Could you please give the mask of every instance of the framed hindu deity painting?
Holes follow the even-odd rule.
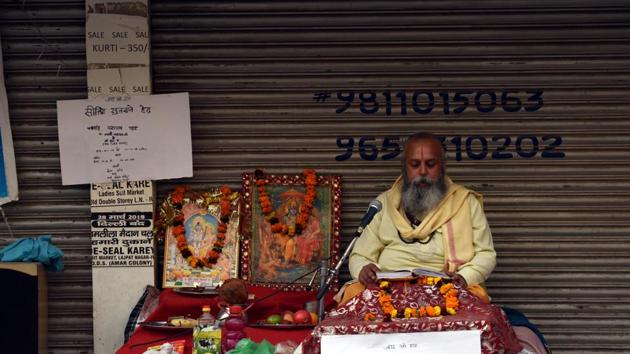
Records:
[[[238,266],[240,247],[239,224],[239,211],[240,199],[239,194],[226,187],[199,192],[185,187],[177,187],[162,203],[159,208],[159,218],[156,223],[157,237],[164,237],[164,261],[163,288],[183,288],[192,287],[215,288],[228,278],[238,278]]]
[[[301,174],[289,175],[266,175],[260,170],[243,174],[242,207],[241,229],[243,236],[241,256],[241,278],[255,285],[282,288],[289,290],[303,290],[307,288],[313,271],[320,268],[322,259],[329,259],[329,267],[334,267],[339,258],[341,198],[341,176],[321,176],[308,169]],[[319,287],[319,277],[313,284],[313,288]],[[336,289],[337,284],[333,283],[330,289]]]

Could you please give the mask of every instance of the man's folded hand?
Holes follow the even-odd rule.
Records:
[[[374,264],[369,264],[365,265],[360,271],[358,279],[360,283],[367,287],[376,283],[376,272],[380,271],[379,267]]]

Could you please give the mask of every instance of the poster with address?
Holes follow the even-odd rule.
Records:
[[[67,185],[135,180],[157,180],[192,176],[192,156],[189,101],[188,93],[143,96],[121,96],[80,100],[58,101],[57,106],[60,153],[63,185]]]
[[[90,201],[92,208],[91,220],[92,240],[92,267],[153,267],[154,263],[153,247],[152,218],[153,195],[150,181],[129,181],[106,184],[92,185]]]

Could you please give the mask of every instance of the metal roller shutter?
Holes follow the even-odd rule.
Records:
[[[296,173],[303,167],[315,167],[320,173],[343,175],[343,231],[350,235],[370,200],[387,188],[399,172],[398,158],[383,160],[383,139],[425,130],[446,136],[449,159],[448,171],[453,179],[484,194],[486,208],[500,261],[488,284],[494,302],[523,310],[543,331],[555,353],[622,353],[629,347],[630,227],[630,122],[627,118],[630,57],[630,4],[624,1],[418,1],[310,2],[286,1],[250,2],[155,1],[151,2],[154,93],[190,91],[195,178],[157,183],[160,198],[182,181],[200,187],[225,183],[239,188],[241,173],[261,166],[271,173]],[[55,353],[91,351],[91,308],[88,187],[61,187],[54,100],[85,97],[83,1],[6,1],[0,4],[0,26],[22,200],[5,208],[17,237],[50,232],[66,254],[67,271],[50,280],[50,350]],[[461,114],[452,113],[456,91],[497,92],[495,111],[483,114],[473,103]],[[526,102],[529,90],[543,90],[544,105],[534,112],[507,112],[501,108],[501,94],[509,89]],[[434,111],[424,115],[413,110],[412,96],[415,90],[431,91],[435,97]],[[364,92],[364,110],[370,110],[368,91],[375,91],[380,111],[370,114],[360,113],[360,92]],[[351,106],[343,113],[334,113],[343,103],[336,94],[356,93]],[[334,159],[345,152],[337,143],[343,144],[354,138],[352,157],[341,162]],[[398,91],[406,92],[407,114],[402,116]],[[449,93],[449,115],[445,115],[440,91]],[[387,116],[384,92],[391,90],[392,112]],[[319,92],[332,94],[322,103],[313,99]],[[564,158],[543,158],[545,153],[564,152]],[[426,94],[421,94],[417,108],[427,107]],[[0,242],[11,241],[3,227]],[[489,95],[485,94],[479,105],[487,108]],[[363,158],[357,145],[363,140]],[[484,139],[489,150],[483,155]]]
[[[399,159],[383,160],[381,151],[373,161],[362,159],[358,147],[360,137],[375,137],[365,143],[382,146],[384,138],[425,130],[449,137],[449,174],[456,180],[485,194],[487,215],[493,230],[500,263],[488,283],[494,302],[523,310],[544,331],[555,353],[590,353],[623,352],[630,348],[628,298],[630,254],[629,162],[630,122],[627,118],[630,52],[630,3],[618,1],[595,2],[553,1],[430,1],[298,2],[294,1],[254,2],[152,2],[154,92],[191,91],[195,184],[228,183],[237,188],[241,171],[262,167],[276,173],[294,173],[304,166],[316,167],[320,173],[343,175],[343,234],[350,235],[371,199],[387,188],[399,172]],[[473,107],[459,114],[444,115],[440,92],[492,90],[500,95],[505,90],[525,91],[543,89],[544,106],[536,112],[506,112],[499,107],[490,113],[481,113]],[[430,114],[417,114],[410,107],[413,90],[433,91],[437,105]],[[477,135],[487,139],[489,154],[481,160],[470,159],[465,151],[466,138]],[[359,111],[359,92],[375,91],[382,106],[376,114],[364,114]],[[541,151],[531,158],[521,157],[515,149],[518,136],[536,137]],[[544,136],[561,136],[564,158],[542,158]],[[353,157],[341,162],[334,159],[345,151],[336,145],[336,137],[354,137]],[[356,96],[349,110],[337,115],[334,109],[343,105],[335,93],[354,91]],[[500,136],[511,136],[510,159],[494,159],[491,154],[506,141]],[[392,91],[392,115],[385,115],[383,91]],[[407,115],[401,115],[397,91],[407,91]],[[462,160],[457,162],[452,137],[461,136]],[[313,101],[313,94],[326,91],[332,95],[324,104]],[[532,138],[521,138],[521,153],[527,157]],[[479,137],[470,144],[473,155],[482,153]],[[159,183],[159,192],[163,196],[174,184]],[[366,144],[365,157],[370,158],[372,151]]]
[[[89,185],[61,187],[57,131],[56,100],[86,98],[84,31],[84,3],[80,1],[1,1],[0,6],[0,31],[9,104],[17,167],[20,200],[3,206],[16,238],[49,234],[53,235],[53,243],[64,252],[65,270],[61,273],[48,273],[48,290],[49,324],[48,341],[49,352],[63,354],[92,352],[92,308],[89,210]],[[3,246],[12,240],[6,226],[1,224],[0,242]]]

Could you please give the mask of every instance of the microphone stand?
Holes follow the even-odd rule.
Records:
[[[328,264],[329,258],[325,258],[321,260],[321,266],[319,271],[320,275],[320,293],[322,289],[327,288],[326,281],[326,276],[328,273]],[[319,296],[319,291],[317,298],[318,304],[317,311],[318,309],[318,324],[322,319],[324,314],[325,306],[325,301],[324,296]]]
[[[319,301],[318,316],[318,321],[321,321],[323,316],[324,308],[323,309],[324,296],[327,292],[333,279],[337,276],[342,265],[348,257],[352,249],[359,238],[363,232],[363,228],[359,227],[355,233],[354,232],[353,238],[334,268],[328,270],[328,260],[322,260],[321,272],[320,277],[320,288],[317,295],[317,300]],[[328,274],[326,278],[327,272]]]

